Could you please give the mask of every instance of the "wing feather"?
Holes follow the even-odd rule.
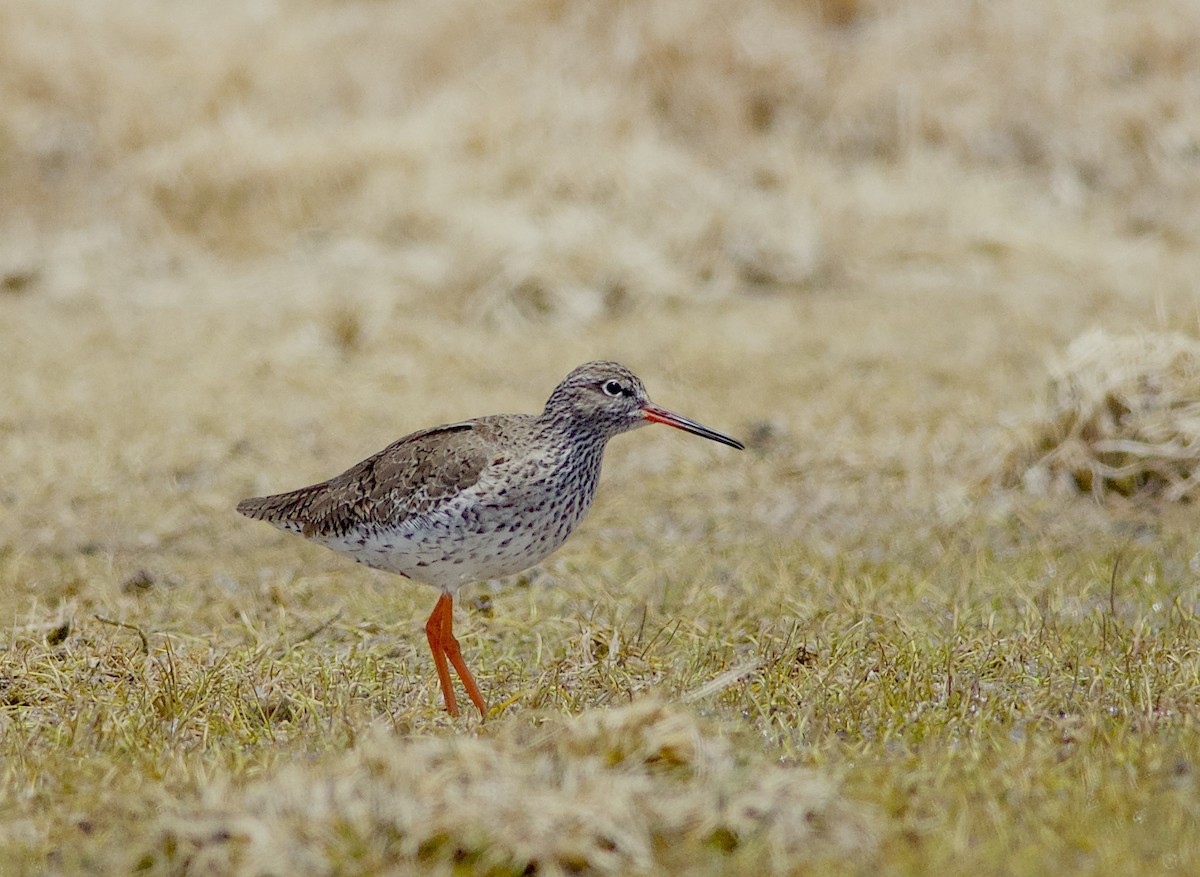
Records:
[[[408,518],[431,513],[458,494],[476,484],[487,467],[500,461],[502,433],[489,417],[418,431],[402,438],[328,481],[280,494],[242,500],[236,509],[243,514],[310,537],[340,536],[356,528],[374,525],[398,526]]]

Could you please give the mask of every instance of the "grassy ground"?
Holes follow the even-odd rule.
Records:
[[[444,873],[1186,873],[1200,871],[1200,562],[1191,507],[1100,505],[1085,496],[1030,497],[990,477],[1044,401],[1048,361],[1084,330],[1197,332],[1200,22],[1193,4],[843,3],[454,4],[298,3],[185,9],[146,0],[84,4],[44,0],[0,6],[0,651],[0,874]],[[235,515],[237,499],[324,479],[411,429],[478,413],[535,410],[570,367],[597,356],[621,359],[643,377],[656,401],[748,441],[744,455],[663,429],[615,440],[594,512],[562,551],[528,575],[463,591],[456,620],[465,654],[494,709],[486,723],[444,715],[422,628],[436,595]]]

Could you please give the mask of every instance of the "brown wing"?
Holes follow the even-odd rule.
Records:
[[[341,535],[361,525],[380,524],[395,525],[414,515],[428,514],[460,492],[475,484],[486,467],[504,458],[500,448],[501,431],[488,418],[442,426],[410,434],[329,481],[281,494],[244,500],[236,507],[240,513],[310,537]]]

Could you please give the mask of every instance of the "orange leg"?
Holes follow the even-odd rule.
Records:
[[[462,657],[460,647],[452,632],[453,604],[451,594],[442,593],[426,625],[427,638],[434,658],[447,711],[451,716],[458,717],[459,712],[447,664],[447,657],[461,679],[470,698],[480,712],[482,718],[486,716],[486,705],[478,688]]]
[[[452,631],[452,598],[446,593],[443,597],[446,601],[446,609],[443,616],[443,628],[441,642],[446,655],[462,681],[468,695],[480,713],[482,720],[486,719],[487,710],[485,702],[479,689],[472,675],[466,666],[462,656],[459,644]]]
[[[425,626],[428,641],[435,663],[446,708],[451,716],[458,717],[459,713],[447,663],[446,651],[442,639],[444,627],[443,617],[453,610],[450,595],[443,593],[436,604]]]

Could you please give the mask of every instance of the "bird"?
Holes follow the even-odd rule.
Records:
[[[301,536],[363,564],[433,586],[441,592],[425,627],[447,713],[460,716],[448,665],[453,667],[483,721],[488,713],[486,702],[465,663],[453,629],[453,598],[461,586],[514,574],[539,563],[562,545],[589,510],[595,495],[605,446],[614,436],[649,424],[664,424],[742,451],[744,443],[651,402],[642,381],[626,367],[614,361],[592,361],[575,368],[554,388],[540,414],[499,414],[460,421],[413,432],[327,481],[279,494],[245,499],[236,506],[239,513]]]

